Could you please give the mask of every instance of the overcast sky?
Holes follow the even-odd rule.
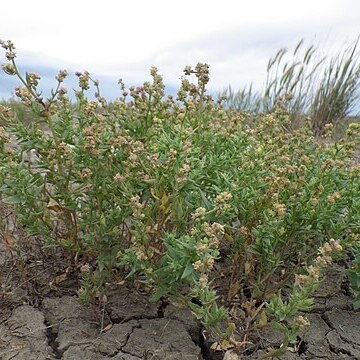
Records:
[[[177,87],[185,65],[195,65],[198,61],[210,64],[210,90],[215,93],[231,84],[234,89],[249,85],[252,81],[258,89],[265,80],[267,60],[281,47],[292,48],[303,37],[308,44],[319,45],[324,53],[330,53],[352,43],[360,33],[360,0],[304,0],[300,1],[264,0],[181,1],[143,0],[132,1],[106,0],[94,2],[77,0],[50,1],[46,0],[18,0],[1,3],[0,13],[0,39],[5,40],[11,39],[17,46],[17,60],[23,70],[39,72],[43,77],[42,85],[46,91],[56,82],[52,80],[58,69],[65,68],[71,72],[87,70],[101,81],[103,93],[106,97],[113,98],[117,96],[117,80],[122,77],[128,86],[137,85],[149,79],[149,68],[153,65],[158,67],[171,92]],[[17,82],[0,73],[0,98],[8,98]],[[0,51],[0,55],[5,63],[4,51]],[[75,86],[74,76],[69,86]]]

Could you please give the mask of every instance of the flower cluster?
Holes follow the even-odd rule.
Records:
[[[310,321],[305,317],[301,315],[297,316],[295,320],[295,324],[301,329],[305,327],[305,326],[309,326],[310,325]]]
[[[29,90],[28,88],[21,87],[17,87],[15,90],[15,94],[21,101],[22,102],[27,105],[30,105],[33,99],[33,95],[32,94]]]
[[[231,209],[231,205],[229,203],[231,202],[233,198],[232,194],[231,194],[227,192],[223,192],[216,196],[215,201],[216,205],[215,206],[217,216],[225,213]]]
[[[182,184],[186,182],[187,180],[188,175],[190,171],[190,161],[189,159],[185,159],[184,163],[180,169],[179,169],[178,173],[177,182],[178,184]]]
[[[14,65],[10,63],[5,63],[7,64],[2,64],[2,68],[5,73],[9,75],[16,75],[16,69]]]
[[[214,222],[214,223],[210,225],[206,222],[203,225],[203,230],[205,234],[210,240],[210,246],[214,248],[218,248],[219,246],[219,242],[220,238],[225,234],[224,226],[218,223]]]
[[[212,270],[214,266],[216,254],[218,249],[220,245],[220,241],[225,232],[224,226],[220,224],[215,222],[210,225],[208,222],[203,222],[196,227],[192,230],[192,234],[200,236],[200,240],[198,242],[195,247],[199,259],[192,264],[195,271],[202,273],[204,273]],[[205,215],[204,208],[198,208],[195,212],[196,216],[194,221],[199,221]]]
[[[89,74],[90,75],[88,71],[83,72],[85,73],[77,72],[75,74],[79,79],[79,87],[83,90],[88,90],[90,87],[89,82],[90,78]]]
[[[10,120],[13,115],[13,113],[10,107],[6,106],[0,104],[0,116],[3,120],[8,121]]]
[[[314,265],[310,265],[307,270],[307,275],[296,275],[296,284],[304,286],[310,284],[315,283],[319,281],[320,275],[322,269],[331,265],[333,261],[332,257],[342,251],[343,249],[338,240],[330,239],[329,242],[324,243],[324,245],[318,250],[319,256],[317,256],[314,262]]]
[[[283,204],[275,204],[274,207],[278,216],[281,218],[285,216],[286,212],[286,206]]]
[[[196,221],[198,222],[203,220],[206,214],[206,209],[202,207],[198,207],[192,215],[192,218]]]
[[[10,138],[9,137],[6,133],[4,127],[0,126],[0,143],[8,142]]]
[[[15,57],[14,49],[15,51],[15,46],[10,40],[6,41],[0,40],[0,46],[3,48],[7,51],[5,55],[8,60],[13,60]]]
[[[39,82],[40,78],[41,77],[37,74],[33,72],[28,72],[26,78],[28,86],[36,88]]]
[[[341,198],[341,196],[339,192],[334,192],[332,195],[328,196],[328,200],[330,203],[334,203]]]
[[[143,210],[145,206],[144,203],[140,202],[140,196],[138,195],[134,195],[130,200],[130,205],[133,211],[132,216],[136,219],[141,219],[145,218],[145,214],[141,211]]]
[[[68,74],[67,70],[60,70],[57,76],[56,75],[56,80],[60,83],[62,83],[68,75]]]

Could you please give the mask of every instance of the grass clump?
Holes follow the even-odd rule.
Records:
[[[264,90],[255,92],[251,86],[235,92],[230,87],[222,93],[226,100],[227,107],[240,111],[244,111],[254,114],[267,113],[272,112],[278,99],[283,97],[287,99],[287,110],[293,125],[297,126],[303,122],[305,117],[309,116],[312,122],[311,127],[316,135],[323,135],[325,124],[335,125],[349,116],[355,107],[359,107],[360,65],[358,47],[358,40],[335,56],[329,59],[325,57],[319,58],[317,48],[312,45],[304,48],[304,43],[302,39],[296,46],[291,55],[285,48],[280,49],[268,62]]]
[[[244,352],[255,330],[271,324],[284,334],[284,345],[296,343],[296,335],[308,322],[297,311],[311,308],[311,294],[320,282],[322,272],[350,246],[359,226],[359,167],[353,160],[357,130],[356,126],[349,132],[347,139],[336,143],[319,145],[315,140],[309,124],[293,132],[287,130],[291,120],[284,102],[278,102],[273,112],[251,118],[238,112],[226,112],[220,99],[217,103],[205,92],[209,77],[209,66],[200,63],[194,68],[187,66],[177,97],[165,96],[163,81],[156,68],[151,69],[152,81],[129,89],[120,81],[122,96],[110,105],[101,95],[98,81],[92,79],[89,73],[77,73],[79,80],[76,104],[71,104],[65,88],[61,85],[68,73],[62,69],[56,79],[58,84],[48,100],[41,98],[37,89],[38,75],[30,73],[24,77],[17,71],[13,43],[1,42],[9,62],[3,67],[8,74],[17,76],[24,85],[15,92],[22,103],[32,110],[35,119],[26,124],[7,107],[1,106],[1,116],[5,124],[0,133],[0,187],[1,201],[11,206],[30,236],[41,236],[44,245],[62,249],[73,274],[82,278],[77,294],[86,303],[103,298],[105,283],[113,281],[124,270],[128,277],[141,275],[152,290],[152,299],[167,298],[185,303],[215,336],[222,350],[234,345]],[[243,316],[235,318],[230,309],[236,303],[242,310]],[[91,85],[95,87],[95,101],[85,95]],[[285,351],[284,347],[272,351],[274,355]],[[26,155],[32,155],[30,161],[23,160]]]

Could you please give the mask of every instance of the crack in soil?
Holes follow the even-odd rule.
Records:
[[[169,303],[167,300],[162,300],[158,307],[156,315],[148,315],[144,314],[129,316],[131,317],[126,317],[126,319],[122,318],[119,319],[111,314],[111,311],[107,311],[106,313],[109,318],[110,319],[112,324],[125,324],[131,321],[148,320],[160,319],[165,317],[165,311]]]
[[[127,344],[131,336],[134,332],[134,329],[137,328],[141,328],[141,324],[139,323],[135,324],[137,325],[132,326],[131,331],[127,335],[123,345],[120,347],[119,351],[118,351],[111,355],[105,355],[109,358],[112,358],[116,356],[121,352],[125,354],[130,355],[136,357],[138,357],[137,356],[130,353],[125,350],[124,349],[124,348]]]
[[[123,349],[127,344],[132,334],[134,333],[134,329],[136,328],[140,328],[142,327],[140,323],[135,324],[137,325],[132,326],[131,330],[126,337],[124,344],[120,347],[120,351],[124,351],[122,352],[126,353]]]
[[[327,336],[330,331],[335,330],[337,332],[336,330],[329,319],[327,313],[327,311],[325,311],[320,313],[321,318],[326,324],[330,329],[326,334]]]
[[[205,339],[203,335],[203,327],[201,327],[199,331],[199,340],[198,342],[193,339],[192,339],[195,345],[196,345],[200,348],[201,354],[204,360],[211,360],[210,352],[210,348],[209,347],[206,343]]]
[[[148,320],[154,320],[160,318],[157,316],[152,316],[150,315],[148,316],[144,314],[140,315],[136,315],[129,317],[128,317],[125,319],[119,319],[121,320],[113,319],[110,315],[110,319],[112,323],[113,324],[125,324],[131,321]]]
[[[333,353],[338,354],[336,355],[340,354],[344,354],[347,355],[352,356],[352,353],[351,352],[341,348],[337,347],[336,346],[328,342],[329,344],[329,350]]]
[[[126,338],[123,343],[118,349],[118,350],[110,354],[109,353],[105,351],[101,351],[97,350],[98,353],[103,356],[110,359],[115,357],[120,353],[133,356],[134,357],[140,359],[139,357],[123,349],[127,344],[131,336],[134,332],[135,327],[136,328],[141,328],[141,325],[142,324],[138,323],[131,327],[131,331],[127,334]],[[73,343],[66,348],[66,350],[72,346],[74,346]],[[124,322],[120,324],[125,324],[129,321],[124,321],[126,322]],[[90,345],[94,344],[93,343],[92,341],[89,345]],[[74,344],[76,346],[80,344]],[[116,342],[113,343],[116,344]],[[85,345],[83,344],[81,344],[81,345]]]
[[[297,353],[300,355],[306,353],[306,352],[308,348],[308,343],[303,339],[299,336],[297,338],[298,341],[297,346]]]
[[[350,281],[348,277],[346,275],[343,280],[341,284],[340,288],[342,292],[345,296],[352,296],[353,294],[352,289],[351,291]]]
[[[324,321],[329,328],[329,332],[328,330],[325,334],[326,344],[327,344],[330,351],[331,352],[338,355],[337,349],[336,348],[330,341],[328,337],[329,334],[333,331],[334,331],[337,333],[336,329],[334,328],[326,313],[326,311],[324,311],[320,313],[320,316],[323,321]]]
[[[51,329],[53,328],[47,320],[45,320],[46,330],[47,344],[49,345],[52,350],[55,357],[55,359],[61,359],[62,357],[62,352],[58,350],[57,334]]]
[[[157,317],[160,318],[164,318],[165,312],[166,309],[169,304],[169,301],[162,299],[161,298],[161,302],[158,308],[157,313]]]
[[[328,335],[333,331],[340,338],[343,343],[348,345],[355,349],[354,347],[354,343],[350,341],[340,333],[339,332],[336,327],[332,324],[331,320],[330,320],[327,312],[324,312],[321,317],[322,319],[327,325],[330,329],[325,335],[327,344],[328,344],[329,350],[336,355],[343,354],[350,356],[353,356],[353,353],[349,350],[343,349],[345,348],[340,347],[333,343],[329,340]]]

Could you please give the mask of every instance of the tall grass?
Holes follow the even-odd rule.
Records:
[[[310,110],[310,115],[312,119],[313,130],[317,133],[320,133],[326,123],[333,123],[343,119],[352,111],[356,103],[359,103],[360,67],[359,60],[359,56],[356,52],[359,38],[352,47],[345,50],[340,57],[331,59],[329,66],[325,70],[314,95]]]
[[[249,112],[255,114],[271,112],[278,100],[284,97],[288,100],[286,106],[294,126],[307,116],[311,116],[313,132],[318,135],[322,134],[325,124],[330,123],[335,124],[349,115],[359,102],[360,72],[360,55],[358,51],[359,38],[351,46],[347,47],[331,58],[325,57],[319,57],[318,49],[313,45],[306,47],[302,39],[291,54],[284,48],[280,49],[268,62],[266,70],[266,81],[262,91],[254,91],[252,85],[234,92],[230,85],[221,95],[226,97],[226,105],[232,109]]]

